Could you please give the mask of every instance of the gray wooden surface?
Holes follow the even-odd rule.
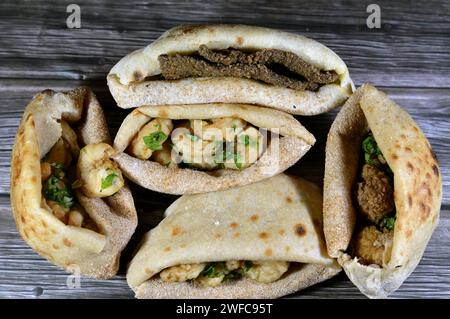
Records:
[[[440,223],[428,246],[424,257],[416,270],[392,297],[427,298],[450,298],[450,152],[449,148],[450,134],[450,2],[446,1],[318,1],[307,2],[291,0],[277,1],[151,1],[60,1],[56,2],[3,0],[0,6],[0,298],[131,298],[132,294],[124,279],[124,267],[142,234],[158,222],[162,212],[176,197],[144,191],[138,187],[133,187],[140,223],[137,231],[123,255],[120,274],[112,280],[102,281],[82,279],[80,289],[69,289],[66,284],[67,274],[38,256],[19,237],[11,215],[9,199],[9,178],[11,147],[20,117],[27,103],[35,93],[46,88],[65,90],[82,84],[91,86],[104,106],[113,135],[127,112],[116,107],[106,87],[105,78],[108,71],[123,55],[152,41],[165,30],[177,24],[210,22],[243,23],[273,27],[303,34],[319,41],[333,49],[344,59],[357,86],[364,82],[370,81],[385,91],[412,114],[428,137],[437,155],[444,180],[444,195]],[[335,112],[318,116],[298,119],[318,138],[318,144],[289,172],[303,176],[320,184],[323,177],[324,141]],[[358,290],[342,275],[291,296],[297,298],[361,298]],[[66,29],[66,5],[74,2],[81,6],[81,29]],[[366,24],[366,6],[374,2],[381,6],[381,29],[367,29]]]

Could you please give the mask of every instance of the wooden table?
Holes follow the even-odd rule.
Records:
[[[70,289],[66,287],[67,274],[40,257],[27,246],[17,233],[11,213],[9,195],[10,154],[15,133],[24,108],[35,93],[47,88],[66,90],[81,85],[91,85],[105,108],[113,135],[127,112],[117,108],[107,89],[105,78],[108,71],[122,56],[153,41],[166,29],[182,23],[202,23],[209,22],[244,23],[272,27],[303,34],[327,45],[344,59],[357,86],[369,81],[388,93],[392,98],[409,111],[428,137],[438,157],[444,181],[444,191],[440,223],[431,240],[419,266],[403,285],[392,297],[433,298],[450,298],[450,152],[449,148],[450,134],[450,2],[426,0],[414,1],[377,1],[381,8],[381,29],[369,29],[366,25],[366,6],[375,1],[346,1],[342,3],[318,0],[310,3],[292,0],[259,2],[255,1],[160,1],[72,1],[81,6],[81,29],[66,28],[66,1],[50,4],[45,1],[21,1],[3,0],[0,4],[0,221],[0,298],[132,298],[133,294],[124,280],[124,267],[142,235],[160,220],[161,213],[176,197],[143,191],[138,187],[132,187],[139,212],[139,228],[123,255],[121,273],[112,280],[104,281],[81,279],[81,289]],[[325,137],[336,112],[323,115],[299,119],[318,139],[318,144],[290,171],[320,184],[323,177],[324,149]],[[333,279],[293,295],[296,298],[356,298],[363,297],[342,273]]]

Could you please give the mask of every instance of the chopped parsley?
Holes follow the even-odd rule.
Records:
[[[47,180],[44,185],[44,195],[46,199],[51,200],[57,202],[61,206],[65,208],[71,208],[74,203],[74,198],[70,188],[59,178],[55,175],[51,175]]]
[[[209,263],[201,273],[200,275],[210,278],[224,277],[223,280],[237,279],[242,278],[249,270],[253,265],[251,261],[244,261],[242,266],[238,268],[231,271],[228,270],[225,262],[215,262]]]
[[[222,152],[218,152],[216,156],[215,157],[214,162],[219,165],[220,168],[224,168],[227,161],[232,159],[236,167],[236,168],[241,169],[242,167],[242,159],[239,153],[234,153],[228,150],[224,149]]]
[[[362,144],[362,148],[364,152],[364,159],[366,164],[368,164],[376,166],[381,166],[382,163],[380,161],[378,156],[382,156],[381,150],[379,148],[373,136],[374,135],[369,134],[363,141]]]
[[[245,273],[249,271],[251,267],[252,268],[253,267],[253,263],[250,261],[245,261],[244,263],[244,267],[242,267],[242,269]]]
[[[209,263],[201,273],[201,275],[206,277],[211,278],[221,277],[226,275],[226,269],[225,262],[217,262],[213,263]]]
[[[250,136],[248,135],[242,135],[241,138],[242,145],[243,144],[246,146],[250,144]]]
[[[118,175],[114,173],[112,173],[106,176],[106,177],[102,179],[101,184],[101,190],[111,187],[113,184],[116,177],[117,179]]]
[[[258,139],[253,139],[248,135],[245,134],[240,136],[241,142],[245,146],[256,147],[257,145],[258,147],[259,141]]]
[[[380,226],[385,228],[389,230],[393,230],[394,229],[396,218],[396,214],[384,217],[382,221],[381,222]]]
[[[148,135],[143,137],[143,140],[146,146],[153,151],[162,149],[162,145],[163,143],[168,137],[165,133],[159,130]]]
[[[234,161],[237,168],[240,169],[242,168],[242,164],[241,157],[239,153],[235,153],[234,156]]]
[[[392,177],[393,173],[389,166],[388,166],[386,161],[371,132],[369,135],[363,140],[362,145],[362,149],[364,153],[364,160],[365,164],[373,165],[382,170],[390,177]]]
[[[379,155],[381,154],[381,150],[379,149],[377,144],[373,136],[373,135],[370,134],[364,139],[362,145],[364,152],[370,154]]]
[[[199,137],[195,135],[191,134],[187,134],[187,135],[190,139],[191,141],[195,142],[199,140]]]

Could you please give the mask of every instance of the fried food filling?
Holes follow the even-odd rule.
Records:
[[[356,233],[353,242],[353,254],[357,256],[360,262],[367,265],[374,264],[381,266],[389,260],[396,217],[395,208],[394,197],[393,174],[375,140],[370,132],[362,143],[362,148],[364,163],[360,172],[360,181],[356,184],[355,196],[359,214],[362,218],[360,221],[359,229]]]
[[[66,121],[61,120],[62,135],[41,161],[42,205],[50,211],[62,222],[67,225],[86,228],[94,231],[101,232],[95,222],[78,202],[73,190],[79,187],[86,196],[93,197],[99,197],[110,196],[121,188],[124,184],[120,169],[107,157],[111,155],[112,147],[103,143],[87,146],[80,150],[76,134]]]
[[[355,241],[355,245],[354,249],[355,253],[363,262],[363,263],[368,265],[372,264],[383,265],[383,262],[389,261],[389,250],[392,244],[393,232],[385,229],[380,230],[375,226],[366,226],[358,233]]]
[[[250,166],[258,160],[264,152],[267,139],[267,131],[259,130],[242,119],[230,117],[207,120],[189,120],[173,121],[169,119],[156,118],[146,123],[133,138],[127,149],[128,154],[143,160],[153,160],[165,166],[205,170],[226,169],[241,170]],[[277,138],[274,133],[270,138]]]
[[[124,180],[121,171],[116,163],[110,159],[115,153],[114,149],[109,145],[105,143],[101,143],[97,144],[90,144],[86,146],[81,150],[77,165],[79,179],[81,182],[81,189],[86,196],[93,197],[103,197],[110,196],[114,194],[124,186]]]
[[[169,55],[165,54],[158,57],[162,76],[168,80],[174,80],[194,77],[234,77],[252,79],[276,86],[284,87],[296,90],[316,90],[322,85],[338,82],[339,77],[335,71],[324,71],[305,61],[291,52],[275,49],[266,49],[249,52],[231,48],[224,50],[211,50],[205,45],[200,45],[198,51],[189,55],[183,55],[179,54]]]
[[[160,272],[160,278],[166,282],[177,282],[192,281],[204,287],[216,287],[229,280],[237,280],[246,277],[261,283],[271,283],[277,281],[288,270],[290,263],[283,261],[246,261],[230,260],[232,261],[207,263],[187,264],[180,265],[167,268]]]
[[[378,224],[384,218],[394,210],[394,206],[393,189],[390,178],[380,169],[375,166],[369,164],[365,164],[362,169],[362,182],[358,183],[357,192],[357,198],[360,213],[369,221]]]

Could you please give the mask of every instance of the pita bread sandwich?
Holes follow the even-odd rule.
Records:
[[[98,278],[108,278],[114,276],[118,270],[120,254],[132,235],[137,225],[137,217],[131,192],[124,184],[122,174],[116,163],[111,158],[115,152],[110,143],[110,139],[105,118],[100,105],[91,90],[85,87],[81,87],[74,90],[62,93],[46,90],[36,95],[26,108],[16,136],[12,155],[11,172],[11,204],[18,231],[25,241],[36,251],[51,262],[71,272]]]
[[[367,296],[373,298],[382,298],[395,291],[412,272],[420,261],[429,240],[438,222],[442,193],[442,182],[437,160],[426,137],[408,113],[373,86],[365,84],[349,99],[337,116],[328,135],[326,150],[326,158],[324,188],[324,230],[329,255],[338,259],[351,281]]]
[[[326,112],[342,104],[349,96],[354,88],[346,65],[332,50],[313,40],[299,35],[262,27],[239,25],[212,24],[210,25],[185,25],[176,27],[167,31],[158,39],[144,48],[135,51],[122,58],[111,70],[107,77],[109,88],[118,105],[123,108],[132,108],[144,105],[197,104],[214,103],[231,103],[252,104],[274,108],[293,114],[304,115],[313,115]]]
[[[276,175],[296,163],[310,148],[316,140],[292,115],[278,110],[250,105],[238,104],[195,104],[189,105],[145,106],[133,110],[124,120],[116,136],[114,144],[117,154],[114,158],[128,179],[148,189],[171,194],[188,194],[215,191],[248,184]]]
[[[183,196],[174,202],[166,211],[166,218],[155,228],[145,235],[140,247],[130,264],[127,273],[127,282],[139,298],[274,298],[292,293],[332,277],[339,272],[340,268],[335,260],[328,257],[322,231],[322,197],[321,190],[313,184],[297,177],[281,174],[269,179],[249,185],[218,192]]]

